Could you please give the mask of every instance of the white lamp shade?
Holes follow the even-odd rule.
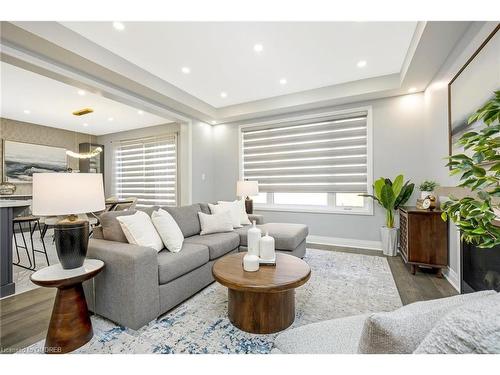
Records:
[[[100,211],[105,209],[105,201],[102,174],[90,173],[33,173],[33,190],[32,213],[38,216],[50,216],[78,214]]]
[[[259,192],[258,186],[258,182],[256,181],[237,181],[237,196],[243,197],[248,196],[254,196],[258,194]]]

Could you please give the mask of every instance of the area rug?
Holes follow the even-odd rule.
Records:
[[[227,289],[217,283],[213,283],[178,307],[137,331],[120,326],[100,317],[92,317],[94,336],[92,340],[73,353],[211,353],[249,353],[266,354],[271,352],[276,334],[264,335],[249,334],[234,327],[227,318]],[[310,323],[330,319],[370,312],[393,310],[401,306],[401,301],[387,261],[384,257],[309,249],[304,260],[311,266],[312,274],[310,280],[303,286],[296,290],[296,318],[294,324],[288,329]],[[32,353],[41,351],[43,347],[43,340],[22,351]]]

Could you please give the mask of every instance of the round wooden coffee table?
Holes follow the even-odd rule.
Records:
[[[100,260],[92,259],[85,259],[83,266],[72,269],[64,269],[58,264],[41,269],[31,275],[31,281],[38,285],[46,287],[57,287],[57,292],[47,334],[44,348],[46,353],[51,354],[68,353],[80,347],[89,341],[93,336],[92,326],[83,289],[82,282],[91,279],[103,269],[105,263]]]
[[[242,263],[245,253],[238,253],[225,256],[216,261],[212,270],[215,280],[228,288],[228,316],[233,325],[244,331],[259,334],[267,334],[284,330],[292,324],[295,318],[295,289],[307,282],[310,277],[311,271],[307,263],[296,257],[280,253],[276,254],[276,266],[261,266],[257,272],[244,272]]]

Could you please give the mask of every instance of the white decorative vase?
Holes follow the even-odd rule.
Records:
[[[248,230],[247,237],[247,241],[248,253],[252,255],[254,255],[258,257],[260,256],[259,247],[259,243],[262,233],[260,229],[256,227],[256,221],[253,221],[253,226]]]
[[[398,229],[394,228],[382,227],[381,232],[382,246],[383,254],[387,256],[397,256],[398,234]]]
[[[421,195],[420,197],[421,199],[425,199],[427,196],[432,195],[432,192],[430,191],[421,191]]]
[[[251,272],[255,272],[259,270],[259,257],[255,255],[250,254],[246,254],[243,258],[243,265],[244,271]]]
[[[265,261],[273,261],[275,258],[275,241],[273,237],[269,236],[269,235],[267,231],[266,235],[261,238],[259,246],[260,258]]]

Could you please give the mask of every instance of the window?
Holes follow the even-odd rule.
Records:
[[[295,205],[299,204],[303,205],[324,206],[328,205],[328,198],[327,193],[274,193],[274,204]]]
[[[358,194],[350,193],[337,193],[335,196],[335,200],[336,206],[341,207],[363,207],[364,205],[364,198]]]
[[[371,149],[369,139],[370,132],[368,128],[369,108],[349,113],[321,115],[315,117],[288,120],[283,122],[241,126],[241,170],[242,178],[259,182],[260,195],[254,201],[257,207],[263,209],[311,210],[362,213],[371,213],[371,201],[359,195],[369,191],[371,185],[369,169]]]
[[[115,181],[114,188],[115,194],[118,198],[137,197],[137,206],[144,207],[159,205],[177,206],[177,134],[162,136],[131,140],[121,141],[115,151]]]

